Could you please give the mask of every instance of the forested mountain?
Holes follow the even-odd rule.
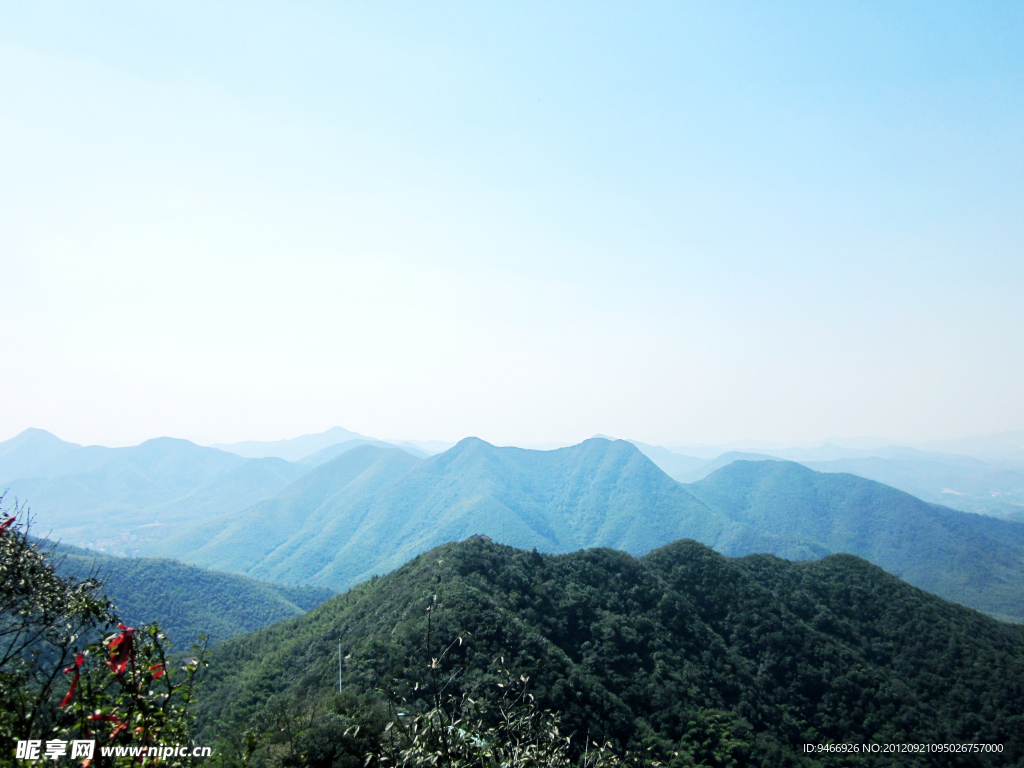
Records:
[[[331,597],[335,593],[322,587],[278,585],[259,581],[243,576],[210,571],[169,559],[110,557],[88,550],[60,545],[52,549],[54,561],[59,563],[59,573],[80,579],[94,575],[103,581],[102,591],[112,600],[122,621],[135,626],[156,621],[178,647],[182,649],[195,642],[200,634],[207,635],[211,643],[256,630],[304,613]]]
[[[792,559],[814,558],[842,551],[862,556],[925,589],[1004,618],[1024,620],[1024,526],[956,513],[848,474],[820,474],[786,461],[738,462],[744,454],[727,454],[690,473],[725,465],[691,487],[674,482],[629,442],[596,439],[552,452],[497,447],[471,437],[444,453],[423,460],[388,444],[356,440],[326,448],[298,464],[277,458],[248,459],[181,440],[161,438],[130,448],[79,447],[36,429],[0,445],[0,467],[18,465],[35,476],[11,482],[9,495],[30,500],[38,530],[56,539],[112,553],[172,556],[198,565],[274,581],[317,584],[337,590],[391,570],[433,546],[481,531],[504,543],[547,552],[566,552],[590,546],[608,546],[639,555],[680,537],[698,540],[729,556],[765,551]],[[644,446],[647,452],[665,461],[663,452]]]
[[[200,712],[203,740],[238,735],[272,702],[274,728],[298,731],[296,749],[333,750],[322,765],[346,765],[344,751],[366,748],[340,730],[360,723],[372,737],[374,701],[389,696],[409,713],[430,689],[427,662],[449,647],[438,673],[452,695],[496,696],[501,666],[529,677],[530,691],[564,716],[564,732],[640,752],[667,765],[800,765],[1024,765],[1024,628],[1002,623],[919,590],[856,557],[836,554],[814,562],[791,563],[765,554],[730,560],[693,541],[676,542],[638,559],[606,548],[552,557],[473,539],[431,550],[387,576],[366,582],[301,617],[222,644],[215,649]],[[1001,743],[997,757],[946,754],[871,761],[849,758],[818,761],[800,753],[803,743]],[[344,660],[344,696],[330,698],[338,683],[339,642]],[[326,701],[331,717],[319,720],[309,714],[315,701]],[[432,607],[431,647],[427,647],[425,616]]]
[[[218,475],[208,482],[183,497],[147,510],[149,525],[157,523],[161,526],[172,526],[178,522],[199,520],[244,509],[266,498],[274,496],[308,471],[310,467],[276,458],[248,459],[231,470]]]
[[[772,547],[751,530],[743,530],[699,501],[625,441],[590,440],[573,447],[548,452],[496,447],[471,437],[442,454],[421,461],[397,449],[361,446],[308,473],[278,496],[235,515],[212,521],[161,541],[152,551],[175,556],[200,565],[278,581],[300,581],[340,588],[393,569],[429,548],[482,531],[519,546],[561,553],[599,544],[640,554],[683,535],[721,543],[741,534],[753,547]]]
[[[699,459],[662,448],[633,443],[672,478],[685,483],[701,480],[716,470],[738,460],[787,460],[797,462],[817,471],[855,474],[902,490],[926,501],[965,511],[1013,519],[1024,513],[1024,455],[1012,454],[991,456],[984,460],[973,456],[927,452],[904,446],[890,446],[872,449],[855,449],[826,444],[816,448],[768,449],[754,453],[730,451],[709,459]],[[988,444],[979,440],[978,447]]]
[[[790,559],[811,559],[842,551],[860,556],[945,597],[1008,619],[1024,620],[1024,526],[930,505],[894,489],[850,475],[817,473],[791,461],[733,462],[690,487],[672,481],[629,442],[595,439],[553,452],[500,448],[469,438],[443,454],[422,460],[396,450],[363,445],[309,472],[277,496],[236,514],[215,518],[152,543],[148,553],[176,557],[199,565],[275,581],[313,583],[341,590],[373,575],[386,573],[429,548],[479,532],[507,544],[554,553],[604,545],[638,555],[679,538],[693,538],[731,556],[767,551]]]
[[[955,601],[1006,618],[1024,621],[1024,525],[929,504],[893,488],[849,474],[820,473],[788,461],[738,461],[687,487],[693,494],[734,521],[746,524],[775,540],[789,543],[772,551],[783,558],[800,559],[842,552],[858,555],[913,584]],[[726,554],[746,554],[732,546],[715,547]]]
[[[297,462],[271,457],[247,459],[233,453],[202,447],[185,440],[158,438],[136,446],[114,449],[68,443],[43,430],[30,429],[0,444],[0,492],[32,506],[36,529],[47,532],[50,538],[115,554],[137,554],[145,541],[210,517],[234,513],[275,495],[312,468],[364,443],[392,449],[391,444],[361,438],[323,448]],[[297,453],[351,433],[340,428],[288,442],[282,452]],[[428,454],[409,443],[400,447],[412,455],[423,457]],[[250,445],[250,452],[260,452]]]

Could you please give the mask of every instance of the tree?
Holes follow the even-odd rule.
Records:
[[[195,654],[173,670],[168,654],[171,645],[156,624],[132,628],[119,623],[115,608],[101,593],[102,585],[96,578],[77,579],[64,577],[45,542],[31,538],[29,510],[15,506],[6,514],[0,513],[0,736],[4,741],[2,749],[14,751],[16,740],[94,741],[92,765],[98,768],[138,762],[138,755],[103,755],[103,747],[151,747],[161,744],[185,745],[190,724],[195,672],[205,664],[205,649],[193,645]],[[190,758],[169,756],[162,759],[166,766],[189,765]]]

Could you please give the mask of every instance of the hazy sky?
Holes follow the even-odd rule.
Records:
[[[1024,428],[1024,4],[1006,3],[350,3],[0,2],[0,363],[0,440],[35,425],[77,442],[127,444],[164,434],[209,441],[283,438],[338,425],[378,437],[457,439],[470,433],[498,443],[572,442],[599,432],[648,441],[804,440],[834,435],[880,434],[907,441]]]

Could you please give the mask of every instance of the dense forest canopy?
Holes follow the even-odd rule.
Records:
[[[414,710],[426,684],[424,611],[433,605],[433,637],[439,648],[458,639],[445,656],[444,671],[450,690],[485,696],[494,689],[502,664],[525,676],[539,701],[563,714],[566,729],[671,762],[695,755],[693,743],[706,744],[722,758],[752,765],[805,764],[801,744],[830,742],[923,743],[977,742],[1003,744],[997,765],[1024,762],[1024,628],[1002,623],[920,591],[856,557],[842,555],[796,564],[765,555],[728,559],[693,541],[679,541],[640,558],[607,549],[551,557],[478,539],[431,550],[390,575],[374,579],[300,617],[217,646],[199,718],[209,738],[240,733],[272,701],[279,709],[329,695],[338,687],[338,644],[345,659],[343,678],[347,697],[364,697],[348,716],[382,707],[389,698]],[[919,765],[993,765],[987,758],[944,755],[920,758]]]

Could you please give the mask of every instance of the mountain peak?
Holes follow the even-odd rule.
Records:
[[[44,445],[65,446],[69,448],[79,448],[78,444],[71,443],[64,441],[55,435],[44,429],[30,427],[11,438],[0,443],[0,456],[26,445]]]
[[[35,428],[28,428],[9,440],[0,443],[0,480],[7,481],[29,476],[39,467],[58,456],[83,449],[80,445],[64,441],[46,430]]]

